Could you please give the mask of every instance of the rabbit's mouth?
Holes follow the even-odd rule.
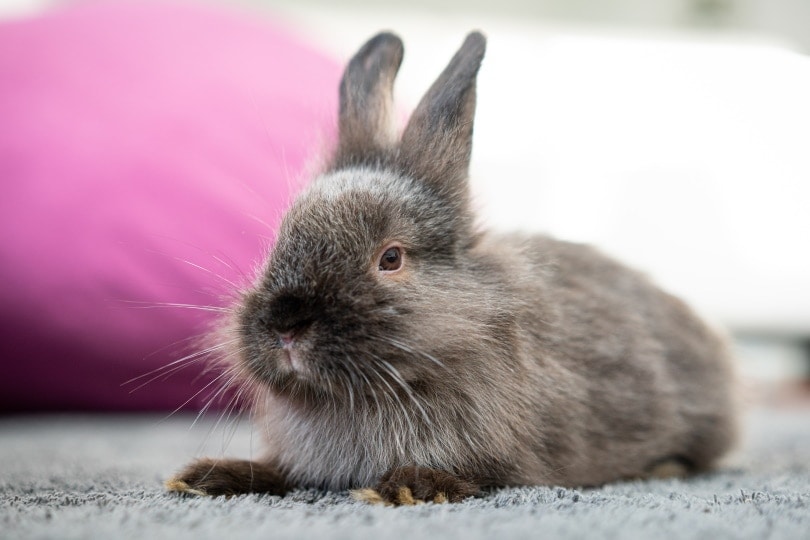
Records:
[[[281,359],[283,366],[292,371],[298,373],[302,373],[305,369],[305,364],[301,352],[294,347],[291,346],[282,348]]]

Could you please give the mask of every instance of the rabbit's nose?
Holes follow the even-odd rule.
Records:
[[[271,328],[278,334],[280,343],[291,342],[311,325],[314,319],[315,307],[304,297],[291,294],[283,294],[273,300],[269,308],[269,320]]]
[[[308,325],[304,326],[300,326],[295,329],[287,331],[278,332],[278,337],[279,343],[281,347],[286,349],[292,347],[292,346],[301,333],[305,331]]]
[[[295,334],[292,332],[280,332],[279,335],[279,340],[281,344],[284,348],[291,346],[295,338]]]

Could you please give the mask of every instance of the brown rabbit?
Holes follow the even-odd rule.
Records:
[[[735,431],[731,365],[723,342],[679,300],[655,288],[646,278],[585,246],[532,235],[497,235],[476,229],[468,185],[477,74],[485,51],[485,36],[472,32],[419,104],[399,139],[392,125],[392,86],[404,52],[399,38],[383,32],[366,43],[348,64],[340,86],[339,142],[329,167],[296,200],[285,217],[269,261],[252,289],[244,293],[229,327],[239,341],[235,362],[253,396],[257,431],[266,437],[266,450],[259,460],[197,460],[168,482],[169,489],[214,495],[259,492],[282,494],[296,486],[335,489],[374,487],[359,494],[384,503],[405,504],[418,500],[459,501],[486,486],[533,485],[590,486],[621,479],[646,477],[675,462],[683,472],[705,470],[731,447]]]

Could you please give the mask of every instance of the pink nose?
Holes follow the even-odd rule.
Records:
[[[295,336],[293,332],[284,332],[279,334],[279,338],[281,343],[283,347],[288,347],[294,342]]]

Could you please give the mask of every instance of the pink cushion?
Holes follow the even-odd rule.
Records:
[[[339,66],[324,55],[260,17],[189,5],[114,2],[84,4],[33,19],[0,23],[0,361],[0,411],[72,409],[174,409],[210,381],[210,376],[200,378],[201,361],[130,394],[135,385],[121,387],[124,381],[164,365],[200,347],[186,338],[205,332],[213,312],[176,308],[141,309],[163,303],[226,306],[237,285],[247,282],[275,234],[273,228],[314,149],[333,139]],[[205,390],[186,405],[199,408],[209,395]]]

